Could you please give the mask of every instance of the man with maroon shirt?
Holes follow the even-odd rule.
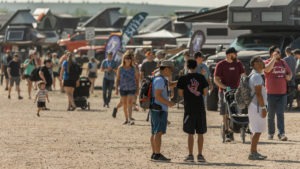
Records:
[[[268,108],[268,133],[269,135],[267,139],[272,140],[275,133],[275,124],[274,119],[276,113],[277,119],[278,139],[282,141],[287,141],[287,137],[285,136],[284,121],[284,113],[287,100],[287,81],[290,81],[292,77],[292,73],[289,67],[285,61],[281,58],[280,49],[275,46],[271,46],[269,50],[270,58],[265,61],[265,68],[264,72],[265,76],[265,83],[267,92]]]
[[[223,122],[225,129],[225,142],[229,142],[233,140],[233,133],[228,130],[229,129],[228,118],[228,113],[225,106],[224,93],[224,92],[232,89],[236,89],[239,85],[241,75],[244,75],[245,73],[244,67],[242,63],[238,60],[237,59],[237,51],[232,47],[226,50],[226,58],[223,60],[217,63],[216,68],[214,74],[214,80],[215,84],[219,87],[219,95],[220,109],[220,113],[223,117]]]

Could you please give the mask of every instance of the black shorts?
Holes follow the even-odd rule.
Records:
[[[45,108],[46,107],[46,103],[44,102],[37,102],[37,107],[40,108]]]
[[[89,72],[88,77],[91,78],[97,78],[97,73],[95,72]]]
[[[123,96],[134,96],[136,92],[136,90],[120,90],[120,95]]]
[[[57,72],[53,72],[53,76],[55,77],[59,77],[59,73]]]
[[[76,85],[76,81],[72,80],[64,80],[63,82],[63,86],[66,87],[74,87],[75,89]]]
[[[205,109],[204,112],[199,112],[191,114],[184,114],[183,125],[183,131],[188,134],[196,134],[194,133],[201,134],[205,134],[207,131],[206,114]]]

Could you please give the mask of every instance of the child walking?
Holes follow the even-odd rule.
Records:
[[[49,104],[48,91],[46,89],[46,85],[44,81],[40,81],[38,84],[38,86],[39,90],[37,91],[36,96],[34,102],[35,104],[37,100],[37,108],[38,106],[37,112],[37,116],[40,117],[39,111],[47,109],[46,108],[46,98]]]

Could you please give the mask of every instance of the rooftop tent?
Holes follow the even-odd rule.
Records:
[[[155,20],[142,29],[140,29],[139,34],[150,33],[150,32],[154,32],[165,29],[171,31],[172,29],[172,22],[170,18],[164,17],[160,17],[162,18],[159,18]]]
[[[178,21],[191,22],[223,22],[227,21],[228,6],[226,5],[221,7],[209,10],[208,10],[204,12],[199,13],[190,15],[183,17],[181,17],[177,19]]]
[[[10,18],[10,19],[5,22],[2,26],[0,30],[1,33],[4,33],[6,29],[9,25],[27,25],[32,27],[32,24],[37,22],[36,21],[32,14],[31,14],[29,9],[24,9],[20,10],[17,10]]]
[[[119,28],[122,28],[124,23],[126,19],[126,17],[119,12],[120,8],[108,8],[100,12],[91,18],[81,25],[83,27],[93,27],[102,28],[113,27],[115,26]]]

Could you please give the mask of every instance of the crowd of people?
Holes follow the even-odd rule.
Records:
[[[183,131],[188,134],[188,155],[184,161],[193,162],[194,134],[198,136],[197,141],[198,147],[197,162],[206,162],[202,152],[204,139],[203,135],[207,132],[206,115],[206,94],[213,89],[213,82],[217,85],[219,92],[220,115],[222,116],[225,132],[225,141],[230,142],[234,140],[233,133],[229,128],[228,115],[224,98],[225,92],[238,88],[241,76],[247,76],[243,65],[238,59],[238,51],[230,47],[226,51],[226,58],[217,64],[214,73],[213,80],[205,61],[205,57],[201,52],[197,52],[191,57],[187,51],[184,55],[184,72],[176,82],[172,78],[174,67],[173,61],[165,60],[163,51],[154,52],[150,50],[145,51],[142,57],[131,51],[127,51],[123,54],[121,64],[114,61],[112,53],[107,53],[106,57],[101,63],[94,58],[89,59],[86,75],[91,82],[90,92],[94,94],[94,88],[99,66],[104,75],[102,80],[103,98],[103,107],[109,108],[113,89],[115,86],[115,95],[120,94],[120,99],[113,109],[112,115],[115,119],[119,108],[123,107],[125,120],[123,125],[134,125],[133,110],[138,110],[137,102],[141,82],[145,77],[154,76],[151,88],[152,101],[149,111],[151,119],[151,134],[150,141],[152,149],[151,161],[171,161],[161,153],[162,135],[166,133],[168,122],[168,108],[176,104],[170,100],[174,86],[178,88],[178,95],[184,98]],[[268,139],[273,140],[275,133],[275,114],[277,118],[278,139],[285,142],[288,138],[285,134],[284,111],[293,109],[294,97],[297,101],[296,110],[300,110],[300,49],[285,48],[286,57],[282,58],[279,47],[273,46],[269,49],[270,59],[264,60],[259,56],[253,57],[250,62],[252,70],[249,76],[249,84],[253,97],[251,102],[248,106],[249,126],[251,134],[251,144],[249,160],[262,160],[268,158],[258,152],[257,145],[261,134],[268,128]],[[23,99],[20,90],[20,83],[22,79],[26,80],[28,97],[32,99],[32,90],[37,89],[34,99],[37,104],[37,116],[40,116],[40,110],[49,110],[46,105],[47,100],[49,103],[48,91],[57,90],[57,82],[61,91],[67,95],[67,111],[74,111],[76,107],[74,100],[74,91],[78,84],[83,65],[76,57],[77,53],[66,52],[61,56],[54,52],[49,52],[42,58],[36,50],[30,50],[27,58],[22,64],[17,53],[12,54],[8,49],[1,61],[2,74],[5,78],[5,90],[8,90],[8,99],[13,98],[11,91],[15,84],[19,100]]]

